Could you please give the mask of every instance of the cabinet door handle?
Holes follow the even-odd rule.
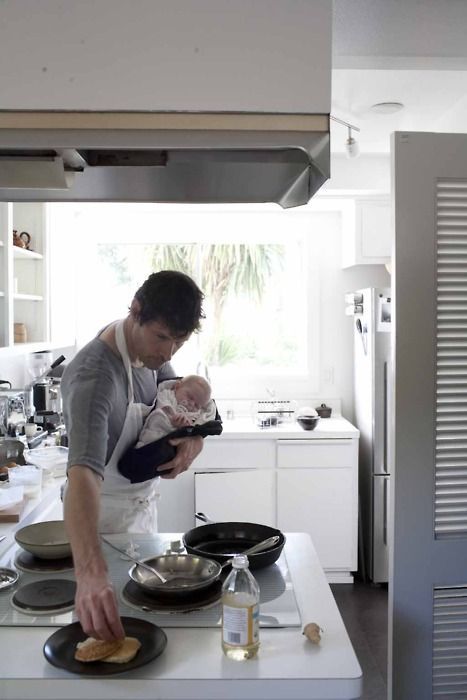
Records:
[[[302,439],[289,439],[291,440],[278,439],[277,442],[278,446],[283,445],[283,446],[294,445],[307,445],[311,446],[316,444],[317,445],[337,445],[335,446],[344,445],[349,445],[353,442],[351,438],[346,438],[324,439],[319,438],[315,439],[310,439],[306,440]]]

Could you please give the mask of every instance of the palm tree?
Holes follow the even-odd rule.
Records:
[[[221,361],[222,315],[226,301],[230,293],[246,293],[252,296],[256,301],[260,301],[267,281],[271,275],[275,264],[281,262],[282,246],[273,244],[240,244],[195,244],[173,245],[163,244],[152,246],[152,269],[175,269],[190,275],[197,280],[213,307],[213,340],[207,360],[212,364],[217,364]]]

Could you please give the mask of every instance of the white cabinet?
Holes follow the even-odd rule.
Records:
[[[275,473],[273,469],[241,470],[226,472],[207,472],[195,474],[195,503],[196,511],[205,513],[211,520],[219,521],[255,522],[274,527],[276,523],[276,496]]]
[[[391,208],[389,198],[370,197],[372,198],[359,198],[355,200],[355,214],[343,231],[342,251],[343,255],[342,262],[343,267],[365,264],[385,264],[390,262],[391,256],[393,233],[393,227],[391,221]]]
[[[268,439],[211,437],[205,440],[204,449],[189,471],[176,479],[161,481],[161,497],[159,505],[159,530],[168,532],[185,531],[201,523],[194,521],[194,512],[201,511],[214,521],[249,521],[277,527],[284,532],[306,532],[311,535],[330,582],[352,582],[351,572],[357,570],[358,512],[358,438],[277,439],[272,436]]]
[[[279,470],[277,474],[277,527],[283,531],[306,532],[311,535],[321,563],[324,569],[344,572],[357,570],[357,554],[355,544],[355,527],[357,523],[355,519],[352,494],[353,488],[353,475],[351,469],[326,468],[294,469]]]
[[[332,581],[352,581],[348,573],[357,569],[358,511],[358,441],[349,439],[324,440],[277,440],[277,527],[282,530],[307,532],[311,535],[323,567]]]
[[[354,465],[356,456],[355,451],[355,441],[350,439],[321,439],[317,440],[277,440],[277,468],[282,469],[297,467],[301,468],[326,467],[351,467]]]
[[[0,347],[12,347],[16,345],[44,343],[49,340],[49,310],[48,301],[46,209],[43,203],[0,203],[1,241],[1,268],[2,272],[0,286]],[[27,249],[13,245],[13,230],[19,235],[25,231],[29,236],[30,240]],[[23,236],[24,241],[28,236]]]
[[[186,532],[200,523],[196,521],[194,516],[195,512],[194,479],[195,474],[193,468],[173,479],[160,479],[158,486],[158,490],[159,496],[157,505],[158,515],[158,528],[159,532]]]
[[[210,437],[205,440],[202,452],[196,460],[195,467],[197,471],[208,469],[226,470],[231,469],[258,469],[273,468],[275,461],[275,440],[253,439],[244,440],[224,438]]]

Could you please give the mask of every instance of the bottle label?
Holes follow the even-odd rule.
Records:
[[[259,639],[259,604],[246,607],[231,607],[223,604],[223,641],[230,645],[249,645],[257,643]]]

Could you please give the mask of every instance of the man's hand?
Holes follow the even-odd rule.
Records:
[[[117,601],[113,587],[109,581],[106,574],[101,575],[81,575],[78,579],[75,606],[77,616],[86,635],[99,639],[111,641],[115,639],[124,639],[125,633],[120,618]]]
[[[170,444],[177,448],[176,457],[171,461],[158,467],[161,478],[172,479],[188,469],[191,465],[193,461],[201,451],[203,447],[203,440],[201,436],[195,436],[193,437],[175,438],[169,441]],[[167,474],[163,472],[170,470]]]

